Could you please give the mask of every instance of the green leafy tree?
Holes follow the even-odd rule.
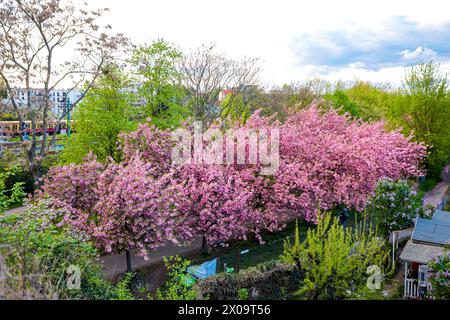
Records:
[[[234,121],[238,121],[240,123],[245,124],[251,115],[251,107],[247,102],[246,104],[242,95],[243,94],[237,94],[235,95],[229,94],[222,103],[221,107],[222,111],[221,115],[222,119]]]
[[[177,69],[177,65],[182,57],[181,53],[174,47],[161,39],[154,42],[150,45],[137,47],[132,56],[132,64],[134,67],[137,78],[138,86],[138,93],[145,105],[145,116],[150,117],[155,125],[160,128],[170,128],[180,126],[185,119],[189,116],[188,108],[182,105],[183,95],[183,91],[180,85],[181,75]]]
[[[429,156],[426,163],[429,175],[434,178],[440,178],[443,167],[450,161],[450,97],[448,87],[448,75],[441,72],[439,64],[432,61],[412,66],[407,69],[402,91],[402,96],[391,106],[389,115],[392,122],[403,127],[406,134],[413,134],[417,141],[423,142],[430,147]]]
[[[350,99],[344,90],[338,89],[331,94],[327,94],[324,96],[325,100],[326,100],[330,101],[333,107],[339,109],[343,113],[349,113],[352,117],[357,118],[361,118],[361,115],[358,108],[357,104]]]
[[[132,131],[137,125],[132,121],[136,111],[134,94],[129,89],[131,85],[130,80],[124,72],[117,67],[113,66],[109,66],[79,105],[75,112],[73,117],[75,122],[74,129],[76,132],[71,139],[61,155],[61,159],[63,163],[81,163],[88,153],[92,152],[96,156],[99,161],[105,161],[109,156],[117,161],[121,161],[121,154],[117,147],[120,133]]]
[[[330,214],[325,214],[319,217],[317,228],[308,230],[307,238],[301,244],[297,229],[294,245],[287,240],[284,247],[284,253],[281,259],[288,263],[296,263],[304,277],[298,294],[307,299],[340,299],[353,296],[356,292],[360,292],[366,285],[368,276],[366,272],[370,266],[378,266],[383,273],[389,258],[389,252],[384,246],[384,241],[376,237],[375,232],[361,223],[354,229],[345,229],[337,220],[332,218]]]
[[[383,120],[385,117],[390,104],[391,104],[397,93],[388,91],[390,88],[386,86],[375,86],[369,82],[357,81],[345,92],[349,99],[357,105],[359,115],[362,120],[367,121],[376,121]]]
[[[415,217],[421,212],[422,204],[422,196],[413,190],[406,181],[394,181],[387,179],[379,182],[373,194],[368,200],[366,211],[368,217],[377,227],[380,234],[387,236],[393,231],[405,229],[411,226]]]

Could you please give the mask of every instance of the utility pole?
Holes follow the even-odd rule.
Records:
[[[66,101],[67,113],[67,135],[69,139],[71,135],[71,123],[70,125],[71,118],[70,107],[71,107],[70,103],[70,99],[67,95]]]

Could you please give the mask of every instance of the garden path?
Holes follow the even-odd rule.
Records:
[[[147,260],[138,256],[135,250],[131,250],[131,261],[133,270],[138,270],[143,268],[161,264],[163,261],[163,257],[178,255],[185,257],[201,251],[202,245],[202,239],[200,238],[194,241],[189,247],[179,247],[172,244],[162,247],[154,251],[150,251]],[[113,280],[120,274],[126,272],[126,260],[125,253],[120,254],[111,254],[103,256],[99,259],[103,266],[103,270],[107,278]]]
[[[426,193],[425,194],[423,200],[423,204],[425,208],[428,205],[432,205],[436,207],[442,200],[444,198],[445,194],[450,187],[450,181],[445,180],[440,183],[432,190]]]
[[[5,211],[6,215],[8,215],[20,213],[26,210],[27,208],[26,206],[23,206],[15,208]]]

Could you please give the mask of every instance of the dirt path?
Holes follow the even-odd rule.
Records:
[[[424,208],[428,205],[432,205],[436,207],[442,200],[450,186],[450,182],[448,181],[443,181],[437,185],[434,189],[428,192],[424,195],[423,202]]]
[[[384,296],[388,298],[395,297],[396,297],[398,289],[399,288],[404,284],[404,277],[405,265],[404,261],[400,260],[399,270],[395,276],[388,285],[386,285],[383,291]]]
[[[150,252],[147,260],[138,256],[134,250],[131,253],[131,259],[133,271],[148,267],[162,264],[163,260],[163,257],[174,256],[174,255],[187,256],[200,252],[202,245],[202,239],[200,238],[192,243],[189,247],[180,247],[170,244],[166,246]],[[125,254],[111,254],[109,255],[103,256],[99,259],[103,266],[103,270],[107,278],[113,280],[120,274],[126,272],[126,259]]]
[[[22,207],[19,207],[5,211],[6,215],[10,215],[20,213],[26,210],[29,207],[24,206],[20,206]]]

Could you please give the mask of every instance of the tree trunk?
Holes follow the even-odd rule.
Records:
[[[205,235],[203,235],[202,238],[202,253],[207,253],[208,251],[208,245],[207,240]]]
[[[127,269],[127,273],[131,273],[132,272],[131,259],[130,251],[128,250],[125,251],[126,255],[126,261]]]
[[[39,181],[40,175],[40,164],[38,163],[34,160],[34,161],[30,163],[29,169],[30,173],[32,176],[35,183]]]

